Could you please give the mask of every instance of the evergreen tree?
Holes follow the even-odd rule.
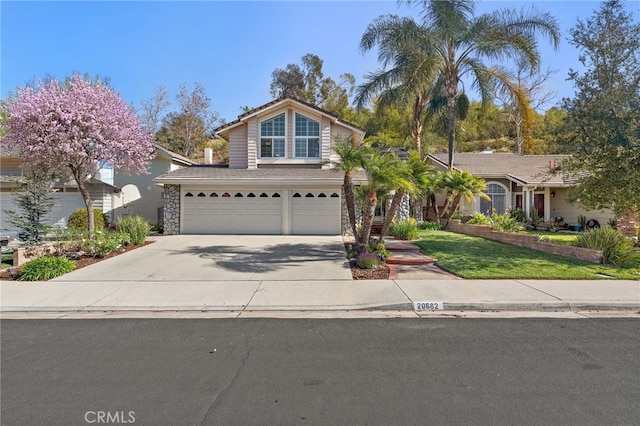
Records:
[[[564,107],[568,113],[566,122],[569,133],[566,149],[574,155],[562,166],[565,171],[579,177],[579,182],[571,198],[589,209],[613,208],[616,213],[623,214],[630,210],[637,212],[640,208],[640,95],[640,24],[635,22],[632,14],[625,11],[618,0],[611,0],[603,3],[590,19],[579,22],[571,31],[571,43],[581,50],[580,60],[585,72],[570,71],[569,78],[574,81],[577,91],[574,99],[564,99]]]

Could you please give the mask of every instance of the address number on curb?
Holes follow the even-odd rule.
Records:
[[[444,310],[444,303],[442,302],[414,302],[414,310],[417,311],[427,311]]]

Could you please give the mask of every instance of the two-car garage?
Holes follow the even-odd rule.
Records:
[[[204,188],[184,186],[181,190],[181,233],[214,234],[267,234],[336,235],[341,233],[341,201],[339,188],[289,188],[271,189],[267,188],[241,189],[229,187]]]

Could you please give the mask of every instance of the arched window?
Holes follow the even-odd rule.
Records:
[[[256,197],[254,193],[250,193],[246,196],[249,197],[254,198]]]
[[[234,197],[239,198],[243,197],[243,194],[241,193],[236,193]]]
[[[189,192],[185,194],[185,197],[193,197],[193,194],[190,192]]]
[[[318,196],[320,198],[326,198],[326,195],[324,193],[320,193]]]
[[[222,197],[227,198],[231,197],[231,195],[227,192],[225,192],[222,196]]]
[[[484,192],[490,197],[489,201],[483,198],[480,199],[480,213],[490,216],[494,210],[499,214],[504,214],[506,211],[506,195],[507,191],[505,187],[498,183],[491,183],[487,183],[487,190]]]
[[[274,193],[272,196],[272,197],[277,198],[281,197],[280,196],[280,194],[278,193]]]
[[[202,192],[201,192],[196,196],[201,197],[206,197],[206,195]]]
[[[210,194],[210,197],[218,197],[218,194],[214,192]]]
[[[336,193],[332,193],[331,196],[331,198],[339,198],[339,195]]]
[[[264,193],[261,193],[260,196],[262,198],[268,197],[268,194]]]
[[[293,198],[299,198],[302,196],[298,193],[295,193],[293,196]]]
[[[312,198],[315,196],[311,193],[307,193],[305,197],[308,198]]]

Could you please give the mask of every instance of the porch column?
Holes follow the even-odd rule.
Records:
[[[545,187],[544,198],[545,199],[544,206],[544,220],[548,223],[551,219],[551,200],[552,202],[551,194],[551,190],[549,187]]]
[[[528,188],[529,187],[523,187],[522,191],[523,201],[523,210],[525,211],[525,215],[528,220],[530,218],[531,202],[531,196],[530,198],[531,193]]]

